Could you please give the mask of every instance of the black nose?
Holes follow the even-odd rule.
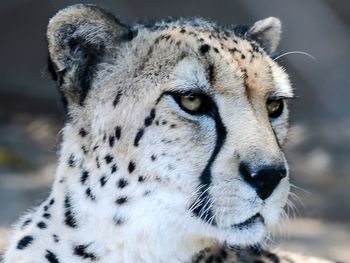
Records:
[[[250,169],[246,163],[241,163],[239,167],[239,171],[245,181],[255,189],[258,196],[263,200],[269,197],[282,179],[287,176],[287,170],[283,165],[269,166],[262,166],[257,169]]]

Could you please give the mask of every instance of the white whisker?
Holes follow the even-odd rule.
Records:
[[[299,54],[304,55],[314,60],[316,60],[316,58],[310,54],[306,52],[298,51],[289,51],[291,52],[287,52],[280,55],[273,59],[275,61],[285,56],[292,54]]]

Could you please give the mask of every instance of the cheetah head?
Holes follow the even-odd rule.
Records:
[[[287,99],[294,96],[286,73],[270,56],[276,50],[280,37],[280,21],[275,18],[268,18],[257,22],[250,26],[221,27],[200,19],[162,22],[150,25],[138,24],[130,27],[121,23],[112,15],[94,6],[86,5],[75,5],[61,11],[51,19],[48,29],[48,41],[51,67],[67,108],[68,119],[64,132],[65,139],[61,158],[90,171],[91,190],[95,192],[102,205],[112,198],[120,206],[124,205],[122,217],[118,219],[117,212],[109,211],[118,224],[132,222],[132,217],[138,217],[137,228],[166,226],[167,231],[173,226],[175,234],[186,236],[190,235],[235,245],[248,245],[261,242],[270,227],[276,224],[283,213],[289,191],[288,167],[281,148],[287,133]],[[103,179],[104,191],[98,190],[98,181]]]

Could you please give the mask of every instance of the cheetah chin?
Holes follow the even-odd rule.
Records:
[[[49,56],[49,67],[61,95],[68,118],[62,132],[62,140],[58,167],[49,197],[21,219],[15,228],[4,258],[6,262],[132,262],[276,262],[295,259],[260,247],[269,229],[279,222],[289,194],[289,181],[288,166],[281,148],[287,135],[288,99],[293,98],[293,92],[286,73],[272,58],[280,40],[281,26],[279,19],[271,17],[246,26],[231,26],[223,27],[201,19],[183,19],[146,24],[125,25],[111,14],[93,5],[74,5],[59,11],[49,22],[47,33]]]

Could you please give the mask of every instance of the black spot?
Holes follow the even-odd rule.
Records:
[[[72,153],[69,157],[68,161],[68,165],[73,168],[74,166],[75,168],[75,159],[74,161],[75,158],[73,154]]]
[[[52,235],[52,236],[55,243],[58,243],[59,241],[59,237],[55,234]]]
[[[96,158],[95,161],[96,159],[96,164],[97,168],[100,168],[100,164],[99,159],[97,156]]]
[[[114,215],[113,220],[116,225],[120,225],[124,223],[125,221],[126,220],[120,217],[115,216]]]
[[[113,164],[111,168],[111,173],[115,173],[117,170],[117,165],[115,164]]]
[[[65,211],[64,216],[65,214],[64,222],[66,225],[72,228],[76,228],[77,226],[77,222],[74,216],[74,214],[72,210],[71,198],[70,195],[67,194],[65,197],[64,204]]]
[[[166,119],[165,121],[164,119],[161,123],[162,125],[166,125],[167,123]]]
[[[128,185],[128,181],[126,179],[122,178],[118,181],[118,187],[122,189],[123,188],[127,186]]]
[[[93,202],[96,198],[94,194],[93,194],[91,189],[92,188],[88,187],[85,192],[87,197],[91,199]]]
[[[156,156],[155,155],[151,155],[151,160],[154,161],[156,160]]]
[[[106,176],[102,176],[100,179],[100,182],[102,188],[105,184],[106,184],[107,180]]]
[[[242,52],[236,48],[232,48],[228,50],[233,54],[237,52],[240,53]]]
[[[114,100],[113,101],[113,106],[115,107],[120,101],[120,99],[122,95],[120,91],[119,91]]]
[[[93,151],[94,151],[100,147],[97,145],[93,147]]]
[[[219,53],[219,50],[215,47],[213,48],[216,53]]]
[[[150,195],[151,191],[150,190],[146,190],[143,194],[143,196],[147,196]]]
[[[113,157],[112,156],[108,154],[109,155],[104,156],[106,157],[104,158],[107,164],[111,163],[113,161]]]
[[[23,228],[28,225],[32,222],[32,219],[28,219],[24,221],[21,227]]]
[[[31,236],[25,236],[18,242],[17,246],[18,247],[16,248],[21,250],[26,248],[27,247],[33,242],[34,238]]]
[[[44,213],[43,216],[44,218],[49,219],[51,218],[51,214],[49,213]]]
[[[80,179],[81,184],[85,184],[85,183],[89,176],[89,172],[87,171],[83,171],[81,176]]]
[[[121,196],[123,197],[118,197],[120,198],[116,199],[115,203],[119,205],[125,204],[127,202],[128,198],[125,196]]]
[[[55,201],[54,198],[52,198],[49,203],[50,207],[51,206],[53,205]]]
[[[82,127],[79,131],[79,135],[82,137],[84,137],[88,134],[86,130],[83,128]]]
[[[109,146],[112,147],[114,146],[115,142],[115,137],[111,135],[109,137]]]
[[[203,54],[207,53],[210,49],[210,46],[206,44],[202,44],[204,45],[201,45],[200,50],[201,53]]]
[[[144,182],[145,181],[145,177],[143,176],[139,176],[138,178],[138,182]]]
[[[87,249],[89,245],[80,245],[73,247],[73,251],[74,255],[76,255],[85,259],[89,259],[93,261],[97,260],[97,256],[94,254],[87,251]]]
[[[186,31],[183,27],[180,31],[180,33],[184,34],[185,32],[186,34]]]
[[[241,54],[241,59],[245,59],[245,55],[243,54]]]
[[[130,174],[131,173],[135,170],[136,164],[134,162],[130,161],[128,166],[128,170]]]
[[[47,228],[47,224],[44,222],[42,221],[38,223],[37,226],[38,228],[42,229],[46,229]]]
[[[45,258],[49,261],[47,262],[54,263],[59,263],[59,261],[56,255],[50,251],[48,250],[46,250],[46,253]]]
[[[146,117],[144,121],[144,124],[146,127],[151,125],[155,117],[155,109],[152,109],[149,115],[149,116]]]
[[[171,123],[170,128],[176,128],[176,124],[172,124]]]
[[[115,136],[117,140],[119,140],[121,136],[121,128],[122,127],[119,126],[115,127]]]
[[[88,150],[86,146],[84,145],[82,145],[81,148],[84,154],[87,154],[88,152]]]
[[[136,148],[139,144],[140,139],[141,139],[144,134],[144,129],[142,128],[140,129],[139,129],[135,137],[134,142],[134,146],[136,146]]]

